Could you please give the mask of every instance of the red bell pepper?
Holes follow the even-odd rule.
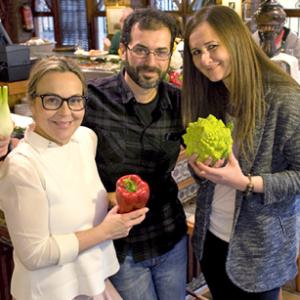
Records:
[[[176,71],[170,71],[169,74],[169,82],[175,85],[180,88],[182,85],[182,74],[180,72]]]
[[[132,174],[126,175],[118,179],[116,185],[116,199],[119,206],[119,213],[124,213],[128,212],[144,207],[147,203],[149,198],[150,192],[149,185],[138,176],[139,175]]]

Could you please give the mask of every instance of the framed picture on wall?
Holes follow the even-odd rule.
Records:
[[[125,7],[126,6],[112,6],[106,8],[107,26],[107,30],[108,34],[113,34],[117,31],[120,30],[120,19],[122,15],[122,12]]]
[[[241,16],[242,16],[242,1],[240,0],[223,0],[222,2],[222,6],[223,5],[227,6],[233,9]]]

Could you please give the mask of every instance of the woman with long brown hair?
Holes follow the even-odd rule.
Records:
[[[208,6],[197,12],[187,23],[185,35],[183,93],[182,113],[185,126],[201,117],[212,114],[226,122],[230,121],[234,123],[233,137],[234,141],[232,152],[226,161],[222,160],[213,165],[211,158],[204,162],[197,162],[197,156],[193,155],[188,161],[199,184],[193,245],[204,275],[214,299],[268,299],[277,300],[280,286],[295,276],[297,272],[296,262],[298,246],[296,226],[296,218],[300,210],[300,204],[296,196],[300,191],[300,89],[297,83],[270,60],[252,39],[251,34],[235,11],[225,6]]]

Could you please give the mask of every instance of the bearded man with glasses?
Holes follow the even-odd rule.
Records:
[[[108,78],[97,79],[88,85],[88,97],[84,125],[93,129],[99,138],[96,160],[100,176],[108,192],[111,192],[111,202],[115,204],[114,190],[117,179],[121,176],[134,173],[140,175],[142,179],[148,182],[151,191],[148,205],[149,209],[145,221],[131,230],[128,236],[114,242],[121,267],[119,272],[111,279],[124,300],[184,300],[185,296],[187,249],[187,228],[184,210],[177,196],[178,188],[171,175],[176,163],[180,148],[181,135],[183,130],[180,114],[181,91],[162,80],[169,67],[176,31],[176,22],[172,17],[161,11],[150,9],[145,9],[134,12],[126,18],[122,31],[120,47],[124,68],[118,75]]]

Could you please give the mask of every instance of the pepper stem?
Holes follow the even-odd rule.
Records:
[[[124,187],[127,191],[132,192],[136,192],[137,188],[137,184],[132,179],[128,178],[127,178],[123,180],[124,184]]]

